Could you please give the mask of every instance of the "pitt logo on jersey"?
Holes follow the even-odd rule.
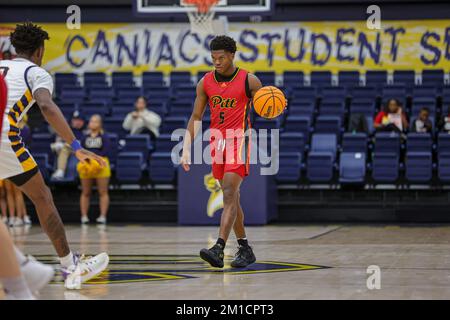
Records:
[[[214,108],[218,106],[221,108],[233,108],[236,106],[237,102],[238,101],[234,98],[223,98],[223,97],[219,95],[215,95],[210,98],[212,104],[212,108]]]

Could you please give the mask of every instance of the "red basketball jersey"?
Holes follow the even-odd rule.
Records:
[[[203,85],[205,93],[208,97],[211,116],[211,121],[210,128],[219,129],[225,139],[226,136],[226,130],[231,129],[235,130],[242,129],[244,133],[250,126],[250,106],[249,99],[246,93],[246,84],[248,72],[239,68],[234,77],[228,82],[217,82],[214,71],[209,72],[204,76]]]

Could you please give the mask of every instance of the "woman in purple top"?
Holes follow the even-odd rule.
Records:
[[[107,164],[104,168],[100,167],[97,162],[93,161],[85,164],[79,163],[77,168],[78,170],[81,182],[82,190],[80,201],[81,219],[82,224],[89,223],[88,214],[90,203],[90,199],[94,182],[96,183],[99,194],[100,210],[100,216],[96,221],[100,224],[106,224],[106,218],[109,207],[109,183],[111,172],[108,156],[111,150],[111,143],[108,135],[104,133],[102,119],[100,115],[93,115],[90,119],[88,126],[88,133],[82,138],[82,147],[104,158]]]

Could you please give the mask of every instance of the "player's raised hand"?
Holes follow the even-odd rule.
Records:
[[[189,171],[190,170],[191,158],[190,152],[186,151],[183,151],[182,158],[181,156],[180,162],[182,166],[185,171]]]
[[[93,160],[97,161],[102,168],[106,166],[106,164],[105,160],[101,157],[83,148],[78,150],[75,153],[75,155],[80,162],[85,163],[88,161],[86,160]]]

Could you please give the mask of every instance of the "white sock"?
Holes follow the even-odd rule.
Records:
[[[26,283],[26,282],[23,276],[18,276],[20,277],[10,278],[4,278],[0,279],[7,294],[11,294],[14,298],[22,300],[29,300],[34,298]]]
[[[63,267],[67,268],[73,265],[74,264],[74,260],[72,252],[71,252],[66,256],[58,259]]]
[[[20,266],[21,265],[22,265],[28,260],[24,254],[15,246],[14,245],[15,255],[16,253],[16,258]]]

